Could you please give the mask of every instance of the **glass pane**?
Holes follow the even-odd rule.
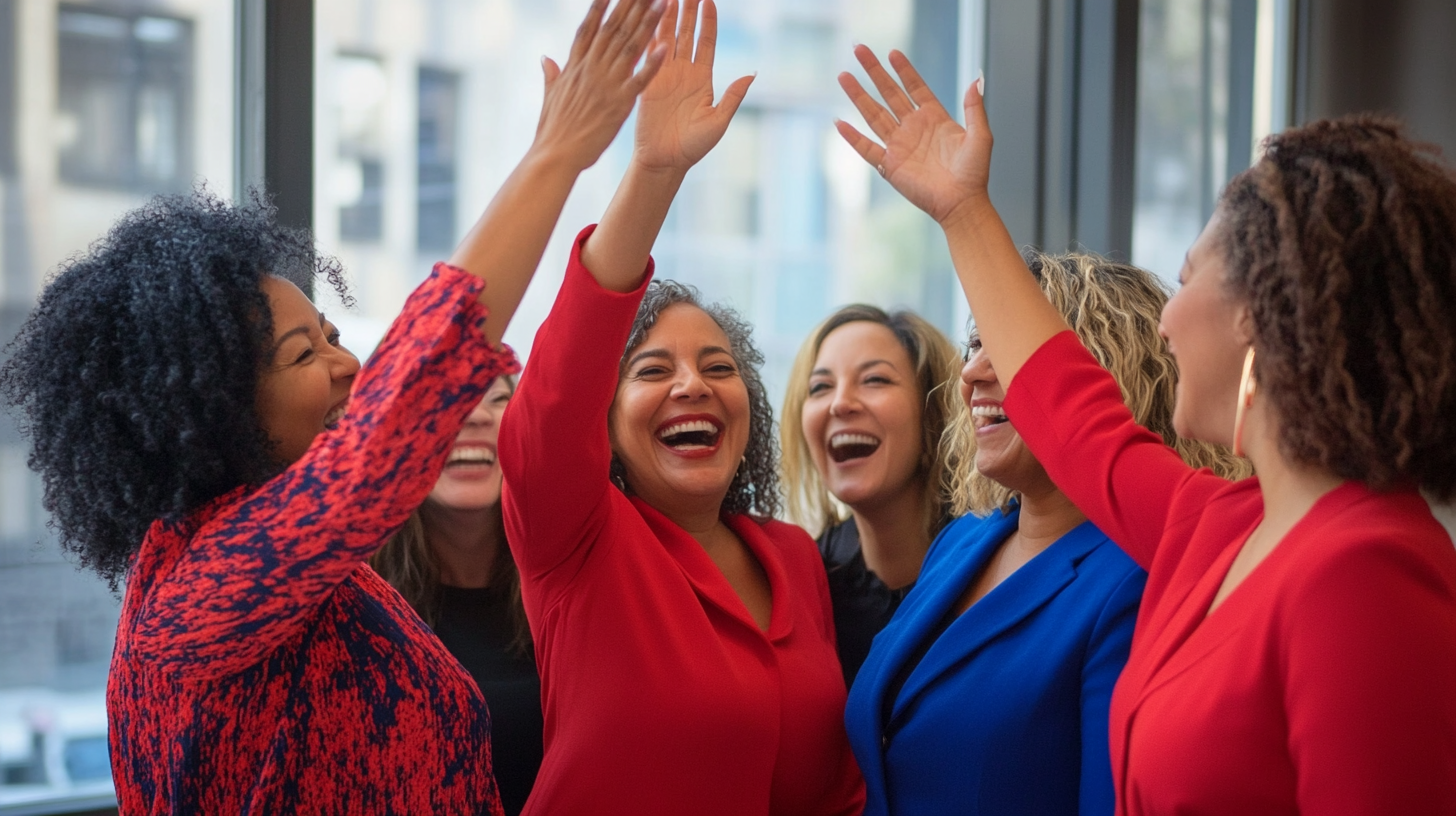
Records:
[[[751,321],[768,360],[764,376],[776,402],[794,352],[810,328],[838,305],[856,300],[917,309],[950,324],[949,279],[926,271],[944,262],[943,240],[930,233],[928,220],[889,189],[834,133],[833,118],[859,119],[835,82],[838,71],[855,69],[851,44],[866,41],[880,52],[910,48],[918,0],[818,0],[789,3],[721,3],[716,77],[719,92],[736,76],[759,72],[747,101],[718,148],[688,177],[655,250],[660,275],[697,285],[709,299],[727,301]],[[412,288],[464,233],[529,144],[540,109],[540,55],[563,58],[588,0],[460,0],[380,3],[363,0],[316,0],[316,225],[319,244],[341,258],[353,281],[360,308],[341,325],[347,346],[367,354]],[[601,216],[630,156],[630,128],[579,181],[539,273],[506,338],[523,355],[555,297],[573,236]],[[362,228],[354,213],[369,200],[378,219]]]
[[[186,191],[198,180],[224,195],[232,193],[234,154],[234,12],[232,3],[215,0],[170,0],[161,4],[0,0],[0,344],[9,343],[48,275],[60,262],[102,236],[119,215],[157,193]],[[80,571],[60,551],[46,525],[39,481],[25,466],[27,448],[7,414],[0,415],[0,656],[0,804],[80,799],[111,791],[103,693],[120,602],[93,573]]]

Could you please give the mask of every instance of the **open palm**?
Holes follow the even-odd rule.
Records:
[[[897,191],[938,221],[944,222],[967,200],[986,194],[992,137],[986,125],[978,88],[974,86],[967,94],[967,120],[972,126],[969,131],[954,121],[904,55],[892,50],[890,60],[905,87],[894,81],[868,48],[860,45],[854,52],[887,103],[878,104],[851,74],[841,74],[839,82],[876,136],[883,142],[883,147],[845,122],[837,122],[838,131],[861,156],[884,176]]]
[[[674,169],[685,171],[699,161],[720,141],[744,97],[754,77],[742,77],[730,84],[719,104],[715,106],[712,77],[717,33],[717,11],[713,0],[684,0],[680,16],[677,0],[670,1],[659,25],[653,47],[666,46],[668,55],[662,67],[642,94],[635,137],[635,160],[648,169]],[[700,10],[703,23],[694,48],[694,38]]]

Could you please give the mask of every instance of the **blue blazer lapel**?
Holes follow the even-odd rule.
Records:
[[[963,662],[1006,631],[1029,617],[1058,595],[1076,576],[1076,563],[1106,538],[1091,522],[1083,522],[1019,569],[950,624],[907,679],[894,705],[891,728],[913,701],[941,676]],[[937,594],[938,613],[927,628],[927,632],[947,614],[994,550],[1014,530],[1014,516],[1011,525],[1000,527],[990,542],[978,542],[976,559],[965,559],[969,568],[959,571],[954,581],[944,581]]]

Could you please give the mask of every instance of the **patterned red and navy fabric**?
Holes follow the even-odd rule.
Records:
[[[178,522],[154,522],[129,572],[107,693],[113,772],[122,814],[301,813],[500,813],[491,767],[487,708],[473,681],[401,597],[364,562],[429,494],[459,428],[494,376],[518,369],[510,349],[490,347],[479,330],[487,314],[476,299],[485,282],[461,270],[440,263],[409,300],[356,382],[348,413],[339,427],[318,437],[303,458],[259,488],[237,488]]]

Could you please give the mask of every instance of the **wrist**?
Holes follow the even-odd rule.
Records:
[[[644,181],[657,184],[671,185],[675,188],[681,185],[690,167],[680,167],[672,165],[651,164],[643,161],[635,152],[629,164],[628,171]]]
[[[996,214],[987,191],[983,190],[963,199],[937,220],[944,232],[950,235],[968,229],[972,229],[988,216],[995,218]]]

